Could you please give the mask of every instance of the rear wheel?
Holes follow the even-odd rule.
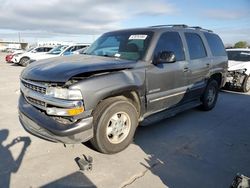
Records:
[[[133,104],[127,100],[122,99],[118,98],[111,98],[103,101],[99,104],[93,114],[94,118],[94,136],[91,140],[92,145],[100,152],[109,154],[114,153],[120,152],[124,149],[132,142],[136,128],[138,124],[138,114]]]
[[[27,66],[28,64],[29,58],[27,57],[23,57],[22,59],[21,57],[19,64],[23,66]]]
[[[219,89],[217,81],[213,80],[209,81],[202,97],[201,100],[202,103],[200,107],[201,107],[201,109],[205,111],[209,111],[209,110],[213,109],[217,101]]]
[[[250,75],[246,76],[243,82],[242,88],[243,92],[246,92],[250,91],[250,76],[248,76]]]

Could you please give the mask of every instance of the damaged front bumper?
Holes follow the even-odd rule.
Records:
[[[228,71],[227,76],[227,78],[225,86],[226,88],[235,89],[241,89],[243,85],[244,81],[247,76],[246,71],[246,69],[240,69],[236,70],[232,70]]]
[[[52,118],[39,110],[35,107],[28,103],[22,95],[20,95],[19,102],[19,118],[21,123],[25,130],[34,135],[41,138],[51,141],[57,142],[61,142],[67,144],[79,143],[87,141],[93,137],[93,117],[84,118],[72,124],[64,124],[60,123]]]

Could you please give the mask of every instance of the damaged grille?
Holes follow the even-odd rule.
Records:
[[[46,94],[46,89],[47,88],[36,85],[23,81],[22,82],[22,83],[25,87],[34,91],[42,94]]]
[[[40,105],[38,106],[46,107],[46,103],[42,101],[35,99],[31,97],[26,97],[26,98],[28,101],[29,102],[35,105]]]

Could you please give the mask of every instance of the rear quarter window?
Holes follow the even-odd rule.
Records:
[[[226,52],[222,41],[218,35],[210,33],[204,33],[206,39],[210,48],[211,52],[213,56],[226,56]]]

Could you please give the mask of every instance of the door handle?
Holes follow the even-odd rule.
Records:
[[[188,72],[189,70],[189,68],[188,67],[184,67],[183,72]]]

